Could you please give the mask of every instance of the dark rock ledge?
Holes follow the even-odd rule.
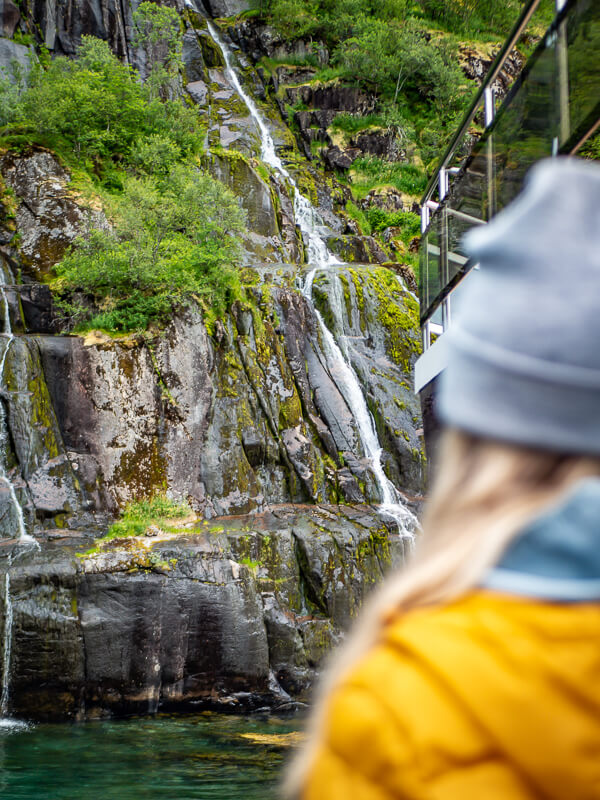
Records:
[[[188,521],[178,532],[98,544],[90,533],[53,533],[38,552],[18,547],[10,540],[0,541],[0,579],[5,587],[5,574],[10,562],[10,599],[13,617],[10,660],[9,714],[30,719],[84,719],[171,710],[184,711],[211,709],[241,713],[263,708],[292,709],[306,700],[324,657],[351,623],[367,593],[387,569],[402,564],[409,543],[367,506],[279,506],[257,515]],[[2,625],[4,630],[7,603],[2,592]]]

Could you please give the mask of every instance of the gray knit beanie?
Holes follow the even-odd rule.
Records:
[[[469,231],[463,244],[469,257],[480,265],[466,280],[455,325],[448,333],[449,364],[442,376],[439,397],[439,414],[445,424],[485,437],[566,453],[600,454],[600,166],[569,157],[542,161],[530,171],[523,193],[488,224]]]

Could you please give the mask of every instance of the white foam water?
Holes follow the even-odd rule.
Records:
[[[7,474],[5,465],[0,457],[0,480],[7,487],[17,523],[18,539],[20,544],[28,544],[38,548],[39,546],[35,539],[27,533],[22,507],[18,500],[14,486]],[[5,347],[0,362],[0,382],[4,383],[4,372],[6,360],[10,347],[14,339],[11,323],[9,306],[4,285],[0,285],[0,295],[2,303],[4,319],[4,329],[2,335],[6,341]],[[0,402],[0,449],[6,445],[7,433],[7,423],[4,405]]]
[[[4,720],[8,706],[8,702],[10,678],[10,670],[12,643],[12,635],[13,613],[12,602],[10,594],[10,576],[8,570],[5,574],[4,587],[4,635],[2,659],[2,689],[0,697],[0,714]]]
[[[307,263],[314,265],[304,278],[303,294],[311,305],[321,330],[329,370],[353,414],[365,454],[369,460],[381,497],[381,511],[395,520],[401,534],[412,538],[416,525],[416,517],[402,503],[395,487],[385,474],[382,463],[382,447],[379,443],[373,418],[369,410],[358,378],[347,355],[343,353],[313,302],[312,291],[315,275],[320,270],[326,270],[330,267],[343,264],[327,247],[322,219],[310,201],[302,195],[296,182],[283,164],[276,152],[274,142],[264,119],[253,99],[244,90],[232,63],[232,53],[211,20],[207,19],[208,31],[223,54],[226,75],[249,111],[260,133],[262,160],[283,177],[292,188],[295,218],[302,235],[307,253]],[[334,313],[340,313],[334,307]]]

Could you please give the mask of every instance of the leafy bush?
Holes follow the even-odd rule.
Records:
[[[345,208],[347,215],[357,223],[361,234],[364,235],[370,235],[372,231],[370,222],[367,214],[354,203],[349,200],[346,204]]]
[[[8,69],[0,70],[0,125],[4,125],[9,122],[14,121],[19,117],[20,113],[21,94],[25,85],[25,76],[24,71],[20,64],[15,60]]]
[[[154,2],[142,2],[132,14],[135,28],[134,43],[145,48],[147,63],[152,66],[146,84],[152,96],[159,96],[163,99],[175,96],[177,91],[177,78],[179,70],[182,66],[182,52],[183,42],[181,32],[181,20],[176,9],[165,6],[161,6]]]
[[[87,235],[78,239],[57,267],[54,288],[62,298],[60,305],[65,316],[80,329],[100,328],[113,332],[143,330],[153,323],[165,322],[175,309],[182,306],[194,296],[216,315],[221,315],[241,291],[236,266],[241,254],[237,235],[244,229],[244,215],[234,195],[220,183],[208,175],[189,167],[177,165],[167,175],[151,177],[126,177],[122,196],[107,199],[115,222],[112,230],[90,230]]]
[[[410,19],[403,23],[386,21],[362,16],[356,21],[353,35],[341,43],[334,52],[334,58],[344,67],[346,76],[396,101],[401,92],[411,92],[433,103],[440,115],[444,116],[462,107],[465,79],[452,49],[442,40],[431,40],[416,20]]]
[[[76,59],[54,58],[46,71],[39,66],[31,71],[29,86],[20,86],[19,97],[15,98],[14,86],[5,79],[0,82],[0,124],[17,123],[31,131],[31,139],[47,145],[68,159],[84,165],[88,162],[99,173],[109,160],[122,167],[132,163],[132,153],[139,151],[140,143],[157,136],[167,140],[179,160],[195,152],[201,139],[198,114],[178,100],[163,102],[152,94],[150,87],[141,83],[137,74],[113,55],[105,41],[84,35]]]
[[[319,21],[315,15],[315,4],[301,0],[272,0],[270,14],[273,24],[287,38],[300,38],[314,32],[319,26]]]
[[[202,140],[198,114],[179,99],[167,99],[180,66],[182,37],[177,11],[144,1],[135,11],[136,39],[153,59],[153,67],[146,85],[141,82],[137,73],[117,60],[105,41],[85,36],[74,60],[57,57],[44,69],[38,65],[31,72],[28,86],[20,74],[0,79],[0,113],[2,122],[10,122],[22,138],[49,145],[68,162],[102,180],[102,199],[111,220],[111,229],[90,230],[76,241],[57,267],[53,285],[67,328],[100,328],[112,332],[140,331],[168,320],[173,311],[195,297],[212,317],[223,314],[229,303],[241,292],[236,266],[240,256],[239,235],[244,227],[244,215],[235,197],[220,183],[194,167],[181,165],[198,151]]]
[[[389,227],[400,227],[403,239],[409,241],[420,233],[420,219],[418,215],[412,212],[399,211],[397,212],[388,212],[373,205],[367,212],[367,218],[371,227],[374,232],[380,232]]]

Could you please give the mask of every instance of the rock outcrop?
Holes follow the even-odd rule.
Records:
[[[26,271],[31,279],[40,280],[47,276],[55,264],[59,262],[68,246],[88,228],[106,228],[108,224],[103,212],[84,203],[70,187],[71,177],[53,154],[39,147],[24,153],[7,152],[0,157],[0,172],[6,184],[13,192],[17,201],[15,223],[19,236],[19,251],[20,267]],[[4,238],[7,244],[11,239],[5,235]]]
[[[262,307],[236,305],[226,325],[220,327],[219,342],[210,339],[200,316],[191,312],[175,321],[167,334],[154,342],[114,341],[107,337],[36,337],[67,452],[86,478],[88,491],[101,484],[118,505],[168,487],[175,495],[188,499],[207,516],[247,513],[274,503],[378,500],[368,465],[361,463],[361,447],[352,411],[329,373],[316,320],[302,295],[291,288],[272,288],[271,297]],[[406,329],[398,334],[408,349],[396,363],[392,343],[380,329],[380,274],[361,267],[339,278],[349,287],[344,302],[344,321],[350,319],[347,336],[363,341],[365,363],[379,363],[378,385],[388,383],[388,393],[373,392],[374,414],[392,416],[391,428],[410,441],[411,452],[390,451],[390,469],[403,491],[418,495],[423,483],[420,443],[416,434],[418,411],[414,400],[408,400],[411,363],[417,351],[414,300],[400,285],[386,312],[405,320]],[[389,393],[403,394],[411,412],[397,416],[389,407]],[[319,279],[318,290],[325,304],[338,302],[327,297],[326,284]],[[372,384],[368,365],[363,370],[368,387]],[[278,320],[278,333],[271,319]]]
[[[367,591],[392,567],[402,563],[407,542],[388,530],[368,507],[324,507],[276,507],[269,513],[241,519],[215,519],[211,524],[195,522],[177,534],[160,533],[156,538],[117,540],[100,546],[76,533],[48,543],[42,552],[23,559],[14,548],[0,547],[0,581],[11,562],[9,592],[14,634],[10,656],[10,707],[13,714],[35,719],[94,718],[135,713],[153,713],[159,708],[183,711],[210,709],[242,712],[263,707],[289,707],[306,698],[323,659],[355,616]],[[8,610],[3,592],[3,619]]]

